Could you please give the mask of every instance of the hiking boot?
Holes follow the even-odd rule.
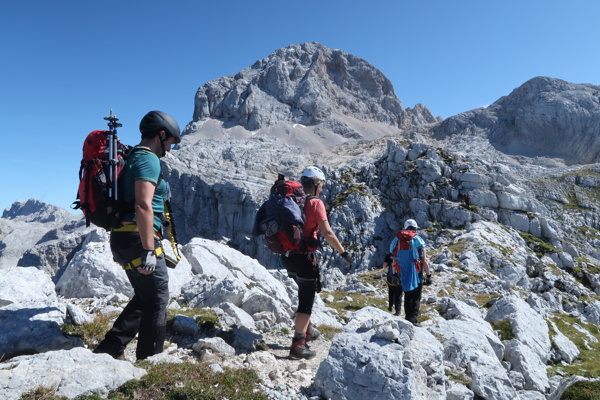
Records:
[[[393,308],[391,305],[389,306],[388,307],[388,311],[390,311],[391,312]]]
[[[316,352],[311,350],[306,343],[305,338],[297,341],[293,341],[290,350],[289,358],[293,359],[310,359],[316,356]]]
[[[305,341],[311,341],[315,340],[321,336],[320,332],[315,328],[313,327],[312,326],[309,332],[308,330],[305,336]]]
[[[122,354],[118,355],[113,355],[112,357],[117,360],[126,361],[127,361],[124,355],[125,354]]]
[[[396,316],[400,316],[401,314],[401,312],[399,311],[397,311],[393,314]]]

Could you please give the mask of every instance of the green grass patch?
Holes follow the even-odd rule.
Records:
[[[425,321],[430,320],[432,316],[432,314],[439,314],[437,307],[432,307],[426,304],[421,303],[420,306],[419,313],[417,318],[417,322],[421,323]]]
[[[579,232],[579,234],[588,239],[596,239],[600,237],[600,231],[597,230],[588,226],[579,226],[574,228]]]
[[[571,365],[561,365],[560,368],[563,372],[569,375],[578,375],[590,378],[595,378],[600,377],[600,327],[593,323],[586,323],[568,315],[562,314],[555,314],[549,318],[556,324],[559,331],[568,338],[576,345],[580,352],[579,356]],[[595,342],[589,339],[587,335],[583,334],[579,329],[575,328],[575,323],[589,333],[598,340]]]
[[[467,250],[468,248],[469,241],[466,239],[462,239],[451,245],[447,247],[449,251],[451,251],[453,255],[456,255],[463,252]]]
[[[494,294],[478,293],[477,293],[472,297],[474,301],[478,302],[477,303],[480,307],[491,308],[492,305],[492,301],[502,296]]]
[[[354,184],[344,191],[340,193],[333,199],[332,204],[332,209],[341,207],[345,202],[349,196],[355,193],[361,196],[368,196],[368,187],[364,184],[360,183],[358,184]]]
[[[363,282],[371,285],[379,289],[387,288],[387,282],[386,284],[387,274],[387,270],[379,268],[380,269],[376,269],[360,273],[358,279]]]
[[[39,387],[35,389],[24,393],[23,393],[19,399],[22,400],[68,400],[68,398],[64,396],[56,396],[56,389],[50,388]]]
[[[379,308],[383,310],[387,310],[387,299],[374,297],[373,295],[368,295],[356,293],[349,293],[345,291],[336,291],[324,293],[325,296],[333,295],[334,301],[327,304],[327,306],[336,310],[341,315],[348,311],[356,311],[368,306],[371,306]],[[350,297],[352,300],[342,300],[346,297]]]
[[[445,371],[444,371],[449,380],[463,385],[468,387],[472,382],[472,379],[465,375],[460,373],[451,371],[446,369]]]
[[[598,400],[600,391],[600,382],[579,381],[569,386],[564,392],[560,399],[561,400]]]
[[[322,335],[326,340],[331,341],[336,334],[341,332],[342,330],[341,328],[337,328],[327,325],[319,325],[317,328]]]
[[[156,400],[160,399],[173,400],[205,400],[228,399],[251,400],[267,400],[268,396],[258,390],[259,378],[255,371],[248,369],[233,369],[225,368],[223,373],[214,372],[205,364],[194,364],[190,363],[149,365],[151,364],[141,362],[139,366],[147,369],[148,374],[138,380],[132,380],[127,382],[119,388],[110,392],[107,398],[111,400]],[[22,395],[21,400],[63,400],[68,398],[57,396],[54,389],[39,388]],[[78,397],[78,400],[99,400],[103,398],[98,395]]]
[[[209,369],[207,364],[195,364],[186,363],[182,364],[165,364],[155,365],[148,368],[148,374],[139,380],[133,380],[126,383],[116,391],[111,399],[120,400],[149,399],[188,400],[196,399],[203,400],[214,399],[267,400],[267,395],[256,391],[259,382],[259,378],[255,371],[248,369],[234,369],[224,368],[224,373],[216,373]]]
[[[103,340],[105,335],[110,329],[114,320],[118,315],[118,313],[105,314],[97,314],[92,322],[83,324],[79,326],[72,324],[66,324],[62,325],[61,330],[64,335],[80,337],[89,349],[93,349]]]
[[[530,249],[532,249],[539,258],[546,254],[557,253],[559,252],[557,248],[552,245],[533,235],[532,234],[519,231],[519,235],[523,238]]]

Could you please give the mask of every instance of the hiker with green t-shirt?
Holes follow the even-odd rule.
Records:
[[[136,354],[138,360],[146,358],[163,351],[166,332],[166,312],[169,296],[167,267],[160,239],[162,227],[162,216],[165,212],[164,204],[168,197],[168,183],[162,179],[160,158],[170,151],[172,145],[180,142],[181,136],[178,124],[170,115],[160,111],[151,111],[140,121],[141,142],[129,152],[122,178],[123,187],[121,196],[126,204],[132,204],[131,208],[122,219],[123,227],[111,229],[110,244],[114,260],[124,268],[134,291],[134,295],[103,340],[93,352],[98,353],[107,353],[118,359],[124,359],[124,351],[128,343],[138,334]]]

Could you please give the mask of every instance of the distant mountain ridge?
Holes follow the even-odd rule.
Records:
[[[600,86],[589,84],[577,84],[550,77],[535,77],[501,98],[488,107],[468,111],[449,118],[433,127],[431,131],[433,138],[446,140],[450,145],[460,143],[457,148],[463,146],[465,136],[489,142],[494,148],[506,154],[533,157],[550,157],[559,158],[570,164],[586,164],[600,162]]]

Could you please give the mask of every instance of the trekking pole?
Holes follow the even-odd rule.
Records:
[[[118,145],[117,128],[123,125],[117,121],[120,120],[113,114],[113,110],[111,108],[109,117],[103,118],[108,121],[109,132],[108,136],[109,154],[109,178],[111,183],[109,187],[109,198],[115,201],[118,201],[118,181],[117,183],[118,175]]]

